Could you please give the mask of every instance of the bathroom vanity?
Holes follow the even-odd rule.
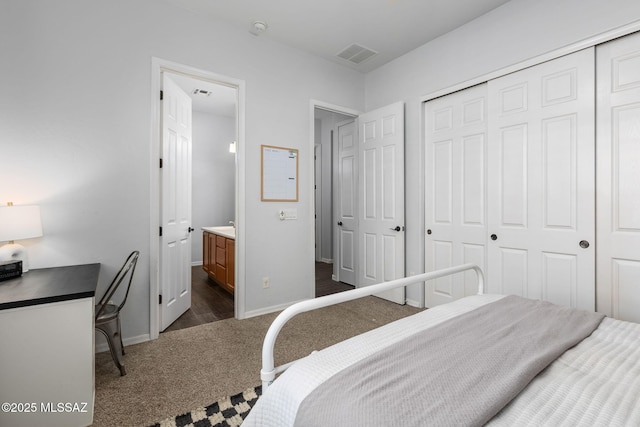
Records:
[[[217,227],[202,227],[203,233],[203,269],[208,273],[209,277],[218,283],[219,285],[232,294],[234,293],[235,279],[235,228],[232,226],[219,226]]]

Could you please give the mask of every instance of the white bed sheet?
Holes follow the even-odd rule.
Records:
[[[596,330],[579,344],[566,352],[543,371],[508,405],[487,424],[493,426],[631,426],[640,426],[640,324],[605,318]]]
[[[293,426],[299,405],[309,393],[337,372],[369,356],[374,353],[418,332],[484,305],[502,299],[503,295],[485,295],[469,296],[452,303],[433,308],[399,320],[341,342],[298,361],[277,378],[260,398],[243,423],[243,426],[271,426],[276,427]]]
[[[488,423],[493,426],[640,426],[640,324],[605,318],[593,334],[565,353],[534,379],[526,389]],[[295,363],[270,386],[252,409],[242,426],[293,426],[298,406],[313,389],[337,372],[358,361],[417,332],[499,299],[502,295],[475,295],[410,316],[345,341],[313,354]]]

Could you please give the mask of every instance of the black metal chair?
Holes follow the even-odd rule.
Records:
[[[122,357],[125,353],[123,344],[122,343],[120,318],[119,314],[126,301],[132,281],[140,251],[133,251],[128,257],[118,273],[115,277],[102,297],[95,307],[95,328],[104,334],[107,340],[112,357],[122,376],[126,374]],[[127,288],[121,303],[117,305],[110,301],[121,283],[128,277]]]

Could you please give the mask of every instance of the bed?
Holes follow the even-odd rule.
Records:
[[[274,321],[265,337],[262,356],[263,394],[242,425],[249,426],[423,426],[427,425],[556,426],[640,426],[640,324],[606,318],[602,315],[513,296],[483,294],[484,282],[481,270],[475,265],[462,265],[302,302],[287,308]],[[276,338],[284,323],[299,313],[381,292],[396,287],[469,271],[477,271],[479,293],[445,305],[432,308],[357,336],[280,367],[274,367],[273,352]]]

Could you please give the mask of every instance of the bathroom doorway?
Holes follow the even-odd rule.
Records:
[[[223,221],[226,225],[232,219],[235,223],[235,248],[230,251],[234,254],[234,267],[230,269],[235,282],[235,291],[233,295],[233,317],[240,319],[245,316],[244,301],[245,268],[243,227],[245,208],[244,204],[245,172],[244,162],[245,114],[245,82],[240,80],[158,58],[152,58],[151,105],[152,116],[150,157],[151,163],[151,176],[150,213],[151,217],[150,240],[150,334],[150,339],[158,338],[160,331],[166,328],[184,313],[187,308],[174,315],[165,315],[167,303],[173,299],[170,286],[176,270],[180,268],[180,274],[191,276],[192,269],[201,261],[202,227],[211,226],[210,221]],[[228,177],[234,200],[227,203],[232,205],[231,213],[219,218],[211,218],[202,224],[198,223],[198,214],[189,216],[189,225],[180,241],[184,249],[183,254],[188,250],[189,254],[181,256],[183,260],[177,260],[178,251],[163,250],[169,242],[163,235],[163,224],[171,214],[162,214],[164,201],[170,196],[172,169],[164,167],[170,164],[179,174],[180,168],[170,159],[172,150],[163,152],[163,132],[164,115],[171,113],[163,107],[169,108],[174,104],[163,101],[163,83],[167,76],[174,78],[178,76],[188,78],[190,87],[182,89],[178,87],[177,91],[184,94],[198,95],[210,99],[215,96],[213,89],[231,90],[235,102],[232,107],[233,118],[225,117],[225,113],[217,113],[233,125],[233,131],[225,137],[224,144],[219,148],[221,158],[231,158],[233,165]],[[181,174],[187,182],[195,182],[196,204],[199,199],[197,186],[208,179],[202,177],[196,164],[195,173]],[[192,297],[190,276],[189,280],[180,280],[180,295],[187,293]],[[216,197],[212,192],[216,183],[208,181],[206,185],[206,201]],[[228,148],[235,141],[236,153],[231,153]],[[206,158],[195,153],[195,159]],[[177,83],[172,80],[170,86],[176,87]],[[205,170],[212,169],[213,159],[211,163]],[[192,203],[178,205],[192,207]],[[176,212],[184,210],[176,205]],[[198,138],[197,127],[193,133]],[[183,165],[191,170],[191,164]],[[175,140],[169,135],[166,140]],[[212,84],[212,88],[207,88],[206,84]],[[189,198],[181,196],[183,202]],[[184,106],[191,112],[191,106]],[[164,145],[165,149],[173,145]],[[197,105],[195,110],[201,110]]]
[[[203,269],[203,227],[227,226],[235,223],[236,191],[235,185],[236,167],[237,125],[237,89],[228,86],[182,74],[169,73],[170,78],[192,99],[192,194],[191,209],[192,215],[191,262],[187,267],[191,269],[191,307],[169,326],[166,331],[175,330],[234,317],[234,296],[209,277]]]

